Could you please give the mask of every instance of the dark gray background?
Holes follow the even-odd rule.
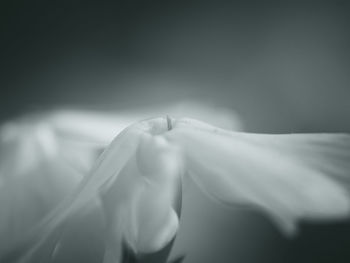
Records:
[[[248,1],[129,1],[2,1],[0,9],[1,29],[1,72],[0,119],[4,120],[25,112],[66,106],[94,109],[128,109],[192,99],[214,103],[234,109],[241,116],[247,131],[276,133],[285,132],[350,132],[350,126],[350,29],[350,5],[345,1],[256,2]],[[188,192],[179,239],[176,245],[176,252],[187,252],[187,262],[350,262],[350,228],[348,223],[321,225],[302,224],[300,236],[293,240],[284,239],[264,216],[250,211],[233,211],[216,205],[205,199],[196,189]]]

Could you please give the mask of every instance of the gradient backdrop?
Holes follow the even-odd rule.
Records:
[[[276,133],[287,132],[350,132],[350,5],[348,1],[305,1],[295,2],[241,1],[136,1],[2,1],[0,5],[1,49],[0,63],[1,67],[0,120],[4,120],[26,112],[68,106],[78,108],[123,110],[186,100],[196,100],[213,103],[236,110],[243,120],[247,131]],[[292,240],[282,237],[266,216],[247,210],[233,210],[217,205],[205,197],[190,183],[185,190],[185,201],[181,229],[173,254],[187,253],[186,263],[237,262],[241,263],[306,262],[350,262],[350,223],[310,225],[306,223],[302,224],[299,236]]]

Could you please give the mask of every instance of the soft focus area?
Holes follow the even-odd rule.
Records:
[[[280,1],[131,1],[2,1],[0,8],[1,29],[0,56],[1,73],[0,118],[1,123],[30,112],[38,113],[58,109],[95,110],[110,112],[138,112],[154,114],[164,109],[185,115],[183,111],[199,108],[188,106],[194,102],[233,111],[238,124],[232,129],[243,129],[248,132],[271,133],[328,132],[350,132],[350,4],[346,1]],[[185,263],[239,262],[248,263],[298,262],[339,263],[350,261],[350,222],[302,224],[298,235],[293,240],[282,236],[266,216],[246,208],[230,209],[206,198],[189,179],[184,191],[184,204],[179,233],[171,256],[186,254]],[[91,217],[85,229],[89,229],[100,219]],[[73,250],[74,245],[92,242],[80,237],[78,242],[66,250]],[[198,116],[207,114],[204,108],[192,114]],[[75,231],[83,233],[84,229],[80,224]],[[86,249],[81,248],[73,253],[85,253]],[[82,262],[88,262],[91,252]],[[215,122],[226,122],[224,118]]]

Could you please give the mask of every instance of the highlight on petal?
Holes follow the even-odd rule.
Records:
[[[180,102],[168,105],[164,105],[148,107],[136,110],[102,111],[67,109],[61,109],[52,111],[40,116],[55,129],[57,133],[64,137],[71,138],[74,140],[83,140],[87,142],[101,143],[105,146],[109,144],[122,130],[138,121],[152,117],[169,115],[176,119],[185,117],[189,117],[205,121],[213,125],[230,130],[242,130],[242,123],[239,117],[233,110],[207,103],[195,101],[188,101],[186,102]]]

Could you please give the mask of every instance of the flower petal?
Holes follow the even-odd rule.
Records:
[[[183,119],[175,122],[172,130],[165,135],[172,142],[182,148],[185,156],[185,166],[190,175],[201,188],[210,196],[219,201],[229,205],[242,204],[252,205],[268,214],[286,234],[293,234],[296,229],[296,223],[298,219],[324,220],[329,219],[333,220],[350,217],[350,178],[349,174],[350,166],[350,135],[342,134],[298,134],[276,135],[252,134],[226,131],[201,122],[189,119]]]

